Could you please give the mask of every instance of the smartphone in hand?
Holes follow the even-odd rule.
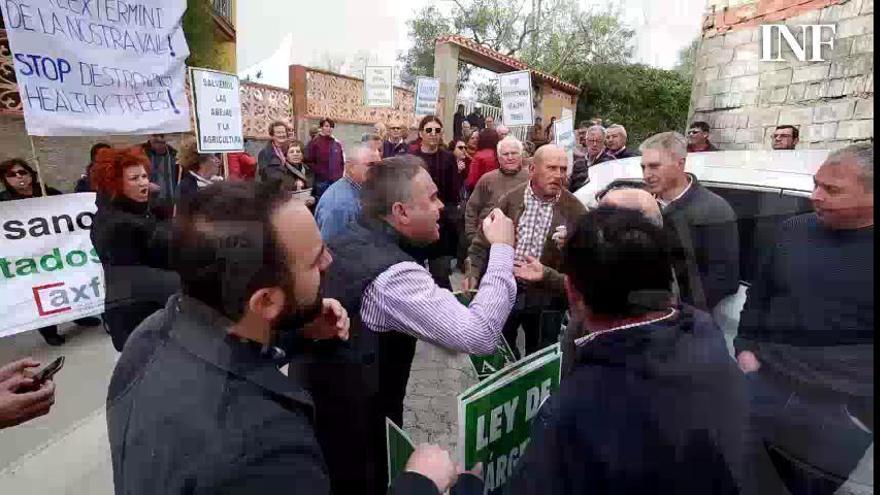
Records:
[[[36,372],[36,374],[32,377],[33,381],[32,385],[20,387],[17,391],[17,393],[26,393],[35,391],[40,389],[44,383],[52,378],[63,366],[65,358],[64,356],[59,356],[59,357]]]

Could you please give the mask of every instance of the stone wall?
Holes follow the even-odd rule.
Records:
[[[855,141],[873,140],[873,107],[874,95],[873,72],[873,0],[710,0],[703,26],[703,37],[697,56],[688,121],[704,120],[712,127],[711,140],[722,149],[766,149],[770,147],[771,135],[776,125],[789,124],[800,128],[800,148],[833,149]],[[802,43],[800,25],[831,24],[836,26],[833,48],[823,47],[823,62],[799,62],[789,47],[783,41],[782,62],[761,61],[761,24],[786,24]],[[823,40],[831,35],[826,29]]]

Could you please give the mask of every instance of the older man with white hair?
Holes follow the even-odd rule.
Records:
[[[468,247],[477,233],[480,224],[485,217],[507,192],[528,181],[529,175],[528,171],[523,165],[523,145],[516,137],[508,136],[497,143],[497,155],[499,163],[499,168],[483,175],[476,184],[474,190],[468,200],[465,211],[465,223],[464,230]]]
[[[496,130],[498,134],[500,139],[503,139],[509,135],[510,131],[510,129],[506,126],[502,124],[496,127]]]
[[[588,180],[588,169],[596,164],[613,159],[606,151],[605,144],[605,129],[599,125],[593,125],[587,129],[584,140],[586,145],[586,154],[583,159],[575,160],[572,169],[572,174],[569,181],[569,191],[574,192],[584,185]]]
[[[615,159],[621,159],[639,156],[639,152],[627,149],[627,132],[623,125],[617,124],[613,124],[606,129],[605,140],[606,153],[611,157]]]

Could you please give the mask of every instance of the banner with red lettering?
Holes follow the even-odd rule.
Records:
[[[105,287],[102,266],[90,240],[90,232],[96,207],[94,193],[79,193],[11,201],[0,204],[0,315],[0,337],[103,313],[104,308]]]

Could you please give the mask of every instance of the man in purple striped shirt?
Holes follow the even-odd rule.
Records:
[[[496,208],[483,222],[483,232],[490,245],[487,268],[474,301],[467,307],[461,305],[450,291],[438,287],[425,266],[425,247],[439,239],[439,215],[444,203],[437,198],[437,188],[419,157],[406,155],[384,159],[379,165],[370,168],[361,190],[362,215],[346,234],[327,242],[335,260],[325,276],[325,296],[337,298],[352,316],[352,329],[349,341],[318,342],[300,359],[293,359],[291,376],[304,378],[316,404],[316,432],[327,462],[334,494],[382,494],[387,489],[385,417],[402,426],[403,403],[417,338],[452,350],[475,354],[492,354],[501,336],[501,331],[516,299],[516,284],[513,273],[514,235],[513,222]]]

